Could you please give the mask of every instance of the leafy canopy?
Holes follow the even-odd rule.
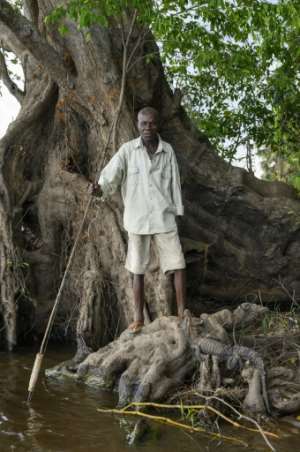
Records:
[[[129,9],[137,9],[139,21],[151,28],[159,44],[168,77],[173,87],[181,88],[185,95],[184,101],[188,110],[201,130],[207,135],[221,155],[230,159],[235,157],[238,147],[245,144],[256,149],[268,161],[275,155],[277,159],[284,159],[292,170],[286,178],[296,186],[300,185],[299,134],[300,97],[299,93],[300,35],[300,0],[294,0],[99,0],[70,0],[67,5],[56,8],[47,19],[48,23],[60,21],[60,32],[68,32],[63,20],[66,16],[77,22],[78,27],[88,32],[89,27],[96,23],[108,27],[111,18],[120,16]]]

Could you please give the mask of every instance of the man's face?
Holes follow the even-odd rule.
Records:
[[[156,115],[152,113],[149,113],[145,114],[139,114],[138,117],[138,122],[137,124],[138,130],[144,142],[149,142],[154,141],[157,137],[158,127],[158,123]]]

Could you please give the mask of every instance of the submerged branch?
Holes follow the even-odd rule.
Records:
[[[239,419],[244,419],[249,422],[254,424],[257,428],[257,431],[260,433],[270,449],[273,451],[275,451],[274,447],[272,445],[269,441],[267,437],[268,436],[272,436],[275,438],[279,438],[279,436],[273,433],[268,432],[263,430],[262,428],[256,420],[239,412],[239,411],[226,401],[219,397],[215,396],[208,396],[210,397],[205,397],[206,400],[214,400],[218,401],[223,404],[229,408],[237,415],[238,415]],[[255,431],[255,429],[251,429],[247,428],[249,430]]]
[[[241,415],[236,409],[236,413],[242,418],[243,417],[249,421],[253,421],[257,427],[256,429],[247,427],[231,419],[218,410],[211,406],[198,404],[196,405],[174,404],[168,404],[149,402],[133,402],[122,409],[125,411],[132,407],[149,407],[165,409],[173,409],[182,410],[187,409],[206,410],[210,411],[223,419],[232,425],[237,428],[241,428],[253,432],[260,433],[262,432],[266,435],[275,438],[279,439],[279,436],[271,432],[262,430],[258,423],[254,419]],[[209,397],[205,397],[206,401],[210,399]],[[216,400],[222,401],[222,399],[216,398]],[[231,405],[226,403],[227,405],[231,407]]]
[[[109,413],[114,414],[134,416],[141,417],[172,426],[184,429],[189,431],[199,433],[203,433],[212,436],[212,437],[225,440],[242,445],[246,447],[249,445],[242,440],[232,437],[228,436],[215,432],[207,432],[204,428],[198,427],[194,427],[190,425],[175,421],[169,418],[162,416],[158,416],[152,415],[138,411],[127,411],[123,409],[104,409],[98,408],[97,411],[103,413]]]

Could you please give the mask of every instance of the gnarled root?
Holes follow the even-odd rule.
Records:
[[[199,318],[193,318],[187,310],[182,321],[175,317],[162,317],[143,327],[139,333],[135,334],[126,329],[115,341],[93,353],[88,354],[87,350],[78,358],[48,371],[47,375],[68,375],[92,385],[97,385],[103,388],[117,389],[119,394],[119,405],[123,406],[131,402],[160,401],[166,398],[178,390],[178,386],[194,381],[197,374],[196,392],[201,395],[209,395],[216,390],[223,393],[235,391],[245,411],[256,415],[288,413],[298,409],[300,404],[299,370],[285,367],[268,368],[271,363],[262,348],[262,336],[260,335],[259,350],[234,343],[231,336],[237,329],[243,327],[251,321],[256,322],[267,311],[263,307],[247,303],[232,312],[226,310],[210,315],[203,315]],[[284,383],[287,379],[290,385]]]
[[[160,400],[173,388],[182,383],[185,379],[186,375],[190,374],[194,365],[189,344],[189,338],[185,333],[176,317],[162,317],[144,327],[139,334],[134,335],[127,330],[123,332],[119,338],[111,344],[88,356],[77,368],[76,377],[85,381],[89,384],[93,384],[108,388],[118,387],[119,397],[119,405],[123,406],[132,401]]]

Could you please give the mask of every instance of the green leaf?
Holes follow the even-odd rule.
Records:
[[[60,25],[58,28],[59,31],[61,35],[64,35],[68,33],[69,32],[69,28],[65,25]]]

